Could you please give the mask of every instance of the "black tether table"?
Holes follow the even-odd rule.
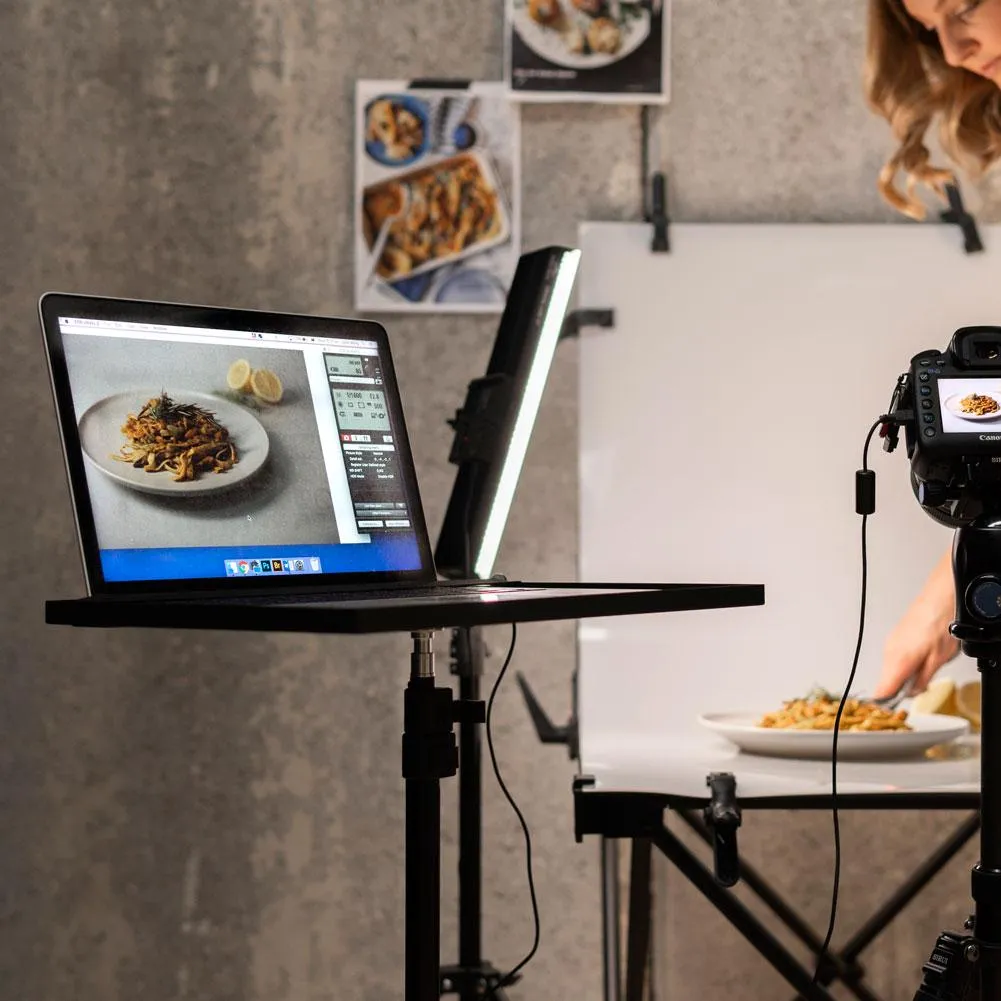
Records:
[[[439,994],[440,954],[440,779],[456,774],[458,756],[453,726],[461,718],[482,718],[484,703],[455,701],[451,687],[436,687],[432,643],[434,630],[502,624],[763,605],[765,589],[760,585],[700,584],[529,584],[505,581],[506,595],[464,601],[445,592],[416,598],[390,594],[353,599],[283,602],[257,598],[216,598],[176,600],[87,598],[46,602],[46,621],[51,624],[98,627],[178,628],[179,616],[164,613],[181,608],[184,628],[336,634],[343,633],[411,632],[413,640],[410,679],[404,695],[403,772],[406,789],[405,1001],[437,1001]]]

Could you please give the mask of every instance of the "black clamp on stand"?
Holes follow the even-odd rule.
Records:
[[[457,465],[485,461],[495,454],[500,432],[499,417],[507,412],[513,382],[508,375],[494,374],[477,378],[469,383],[465,403],[447,423],[455,432],[448,462]]]
[[[713,837],[714,872],[716,881],[724,887],[732,887],[739,881],[740,875],[739,857],[737,843],[737,830],[741,823],[741,812],[737,803],[735,775],[729,773],[711,773],[706,780],[711,792],[710,804],[703,810],[703,817]]]
[[[963,235],[965,253],[983,252],[984,248],[976,223],[975,219],[966,209],[958,186],[954,183],[944,186],[950,207],[940,213],[941,222],[958,225]]]
[[[1001,996],[1001,519],[994,510],[957,529],[953,553],[953,566],[957,600],[957,617],[949,629],[961,642],[963,654],[976,659],[981,678],[981,809],[980,860],[972,870],[972,893],[976,914],[965,923],[966,936],[942,932],[924,969],[924,978],[914,1001],[997,1001]]]

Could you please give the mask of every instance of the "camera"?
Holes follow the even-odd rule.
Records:
[[[1001,515],[1001,326],[968,326],[956,330],[946,351],[928,350],[913,356],[908,372],[899,377],[888,415],[894,420],[883,426],[884,450],[891,451],[896,447],[898,427],[904,429],[907,454],[911,462],[911,484],[917,500],[931,517],[947,527],[957,528],[969,525],[981,515]]]

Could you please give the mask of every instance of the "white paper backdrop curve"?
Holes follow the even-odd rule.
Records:
[[[772,708],[818,683],[840,691],[849,676],[859,617],[861,519],[854,510],[854,479],[868,427],[887,406],[897,377],[919,350],[945,347],[956,327],[976,323],[1001,323],[1001,266],[995,252],[1001,227],[981,227],[987,252],[966,256],[957,228],[943,225],[673,225],[670,254],[650,252],[651,229],[641,224],[587,223],[580,228],[582,259],[577,308],[614,309],[614,329],[584,328],[580,338],[580,579],[585,580],[764,583],[765,607],[584,621],[579,627],[581,771],[610,759],[645,759],[684,745],[701,712]],[[877,513],[869,519],[869,593],[866,634],[855,688],[870,691],[877,678],[885,639],[953,537],[920,509],[910,490],[905,449],[887,455],[874,438],[869,465],[876,470]],[[947,672],[960,679],[976,677],[975,668],[961,657]]]

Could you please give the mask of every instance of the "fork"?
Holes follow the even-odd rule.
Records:
[[[852,693],[849,697],[870,703],[888,711],[895,709],[907,698],[913,694],[910,679],[905,679],[896,691],[887,696],[878,698]]]

